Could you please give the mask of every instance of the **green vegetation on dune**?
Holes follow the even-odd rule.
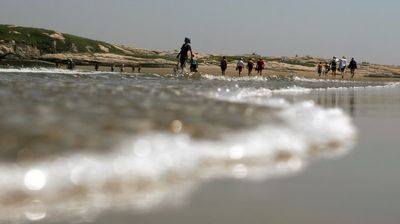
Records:
[[[100,41],[93,40],[86,38],[79,37],[74,35],[60,33],[50,30],[38,28],[23,27],[8,25],[0,25],[0,40],[7,41],[14,41],[18,44],[26,44],[31,46],[36,47],[44,53],[60,53],[76,51],[78,53],[105,53],[101,48],[100,50],[100,45],[108,48],[110,53],[123,54],[124,52],[110,44]],[[60,34],[60,38],[50,37],[55,34]]]
[[[132,48],[124,46],[119,46],[100,41],[90,39],[46,29],[38,28],[22,27],[10,25],[0,25],[0,45],[3,44],[6,50],[14,47],[14,50],[8,50],[12,55],[11,59],[15,56],[18,61],[18,57],[29,60],[40,58],[36,55],[67,53],[76,53],[81,54],[82,58],[87,57],[81,60],[82,63],[91,63],[96,61],[96,56],[90,56],[91,53],[108,53],[125,56],[123,60],[132,60],[135,64],[138,58],[142,60],[142,64],[158,64],[166,62],[159,62],[155,59],[165,59],[169,64],[177,62],[176,56],[178,52],[168,52],[145,50],[147,49]],[[227,62],[236,62],[239,58],[243,58],[246,62],[252,57],[256,62],[260,56],[267,62],[278,62],[288,64],[305,66],[310,67],[315,67],[319,59],[307,56],[305,57],[267,57],[254,54],[232,55],[226,55]],[[210,64],[219,65],[223,55],[205,55],[199,58],[199,63],[204,64]],[[59,62],[59,56],[49,57],[40,59],[49,62]],[[113,55],[104,57],[114,63]],[[7,51],[3,51],[3,56],[7,55]],[[28,48],[25,46],[31,46],[33,50]]]

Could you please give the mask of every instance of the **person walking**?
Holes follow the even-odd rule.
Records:
[[[225,72],[227,68],[227,60],[225,56],[224,55],[220,63],[221,73],[222,71],[222,76],[225,76]]]
[[[351,74],[351,78],[353,78],[355,74],[355,70],[357,69],[357,63],[353,57],[349,63],[349,64],[348,68],[350,69]]]
[[[332,72],[332,76],[335,77],[336,77],[337,64],[337,60],[335,56],[334,56],[331,62],[330,63],[330,67]]]
[[[340,59],[339,64],[339,70],[341,73],[342,79],[344,78],[344,74],[346,69],[347,63],[346,57],[344,56]]]
[[[193,53],[191,47],[191,42],[189,38],[185,36],[184,43],[181,48],[180,52],[178,53],[177,58],[179,58],[180,67],[183,73],[186,65],[186,62],[188,58],[188,52],[190,52],[190,58],[194,57],[193,56]]]
[[[190,71],[193,72],[197,72],[198,70],[198,61],[197,54],[194,53],[192,56],[191,60]]]
[[[324,68],[324,75],[327,76],[330,70],[330,65],[326,62],[325,61]]]
[[[256,66],[257,73],[261,76],[262,76],[262,72],[265,66],[265,63],[263,59],[261,58],[259,58],[259,59]]]
[[[240,76],[243,69],[245,65],[244,64],[243,58],[240,58],[238,62],[237,63],[236,70],[238,71],[239,75]]]
[[[320,61],[318,65],[317,66],[317,70],[319,78],[320,77],[322,73],[323,67],[322,61],[321,63]]]
[[[248,75],[249,77],[252,73],[252,71],[254,67],[254,62],[252,58],[251,57],[248,61],[247,66],[246,66],[248,70]]]
[[[95,66],[95,71],[98,71],[99,69],[99,65],[96,61]]]

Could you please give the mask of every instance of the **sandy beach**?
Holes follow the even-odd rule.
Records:
[[[318,76],[317,69],[303,66],[296,66],[294,69],[283,65],[278,66],[274,63],[267,63],[266,69],[264,69],[262,75],[266,77],[273,77],[277,76],[286,77],[291,77],[295,76],[309,78],[320,79],[346,80],[363,80],[374,81],[372,80],[381,81],[400,81],[400,76],[395,78],[383,75],[377,75],[373,77],[367,77],[371,74],[387,74],[389,69],[391,72],[396,71],[400,71],[400,69],[395,66],[386,69],[382,66],[377,68],[358,66],[361,68],[356,70],[355,76],[351,78],[350,70],[346,70],[343,79],[338,72],[335,78],[331,74]],[[165,75],[174,73],[174,67],[169,67],[159,68],[141,67],[141,73],[145,73]],[[201,65],[200,63],[198,71],[202,74],[206,74],[218,76],[221,76],[221,71],[218,65]],[[239,77],[238,73],[235,69],[235,64],[230,63],[226,72],[226,77]],[[75,68],[84,71],[94,71],[94,66],[78,66]],[[98,71],[110,71],[110,67],[100,66]],[[124,73],[132,73],[132,67],[124,67]],[[248,71],[244,70],[240,77],[248,77]],[[254,69],[250,77],[258,77],[257,73]],[[120,72],[120,67],[114,67],[114,72]],[[139,72],[135,66],[135,73]]]

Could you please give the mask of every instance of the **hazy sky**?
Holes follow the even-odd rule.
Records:
[[[275,56],[310,55],[328,57],[345,55],[363,61],[391,64],[400,64],[400,0],[394,0],[287,0],[132,0],[0,0],[0,23],[47,28],[108,42],[152,49],[169,50],[179,49],[185,36],[191,37],[193,49],[198,52],[233,54],[246,53],[256,53]]]

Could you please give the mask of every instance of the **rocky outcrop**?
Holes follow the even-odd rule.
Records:
[[[41,54],[40,50],[35,47],[28,45],[20,43],[16,43],[15,41],[4,42],[6,41],[0,41],[0,58],[12,58],[31,59],[35,59],[39,58]]]

